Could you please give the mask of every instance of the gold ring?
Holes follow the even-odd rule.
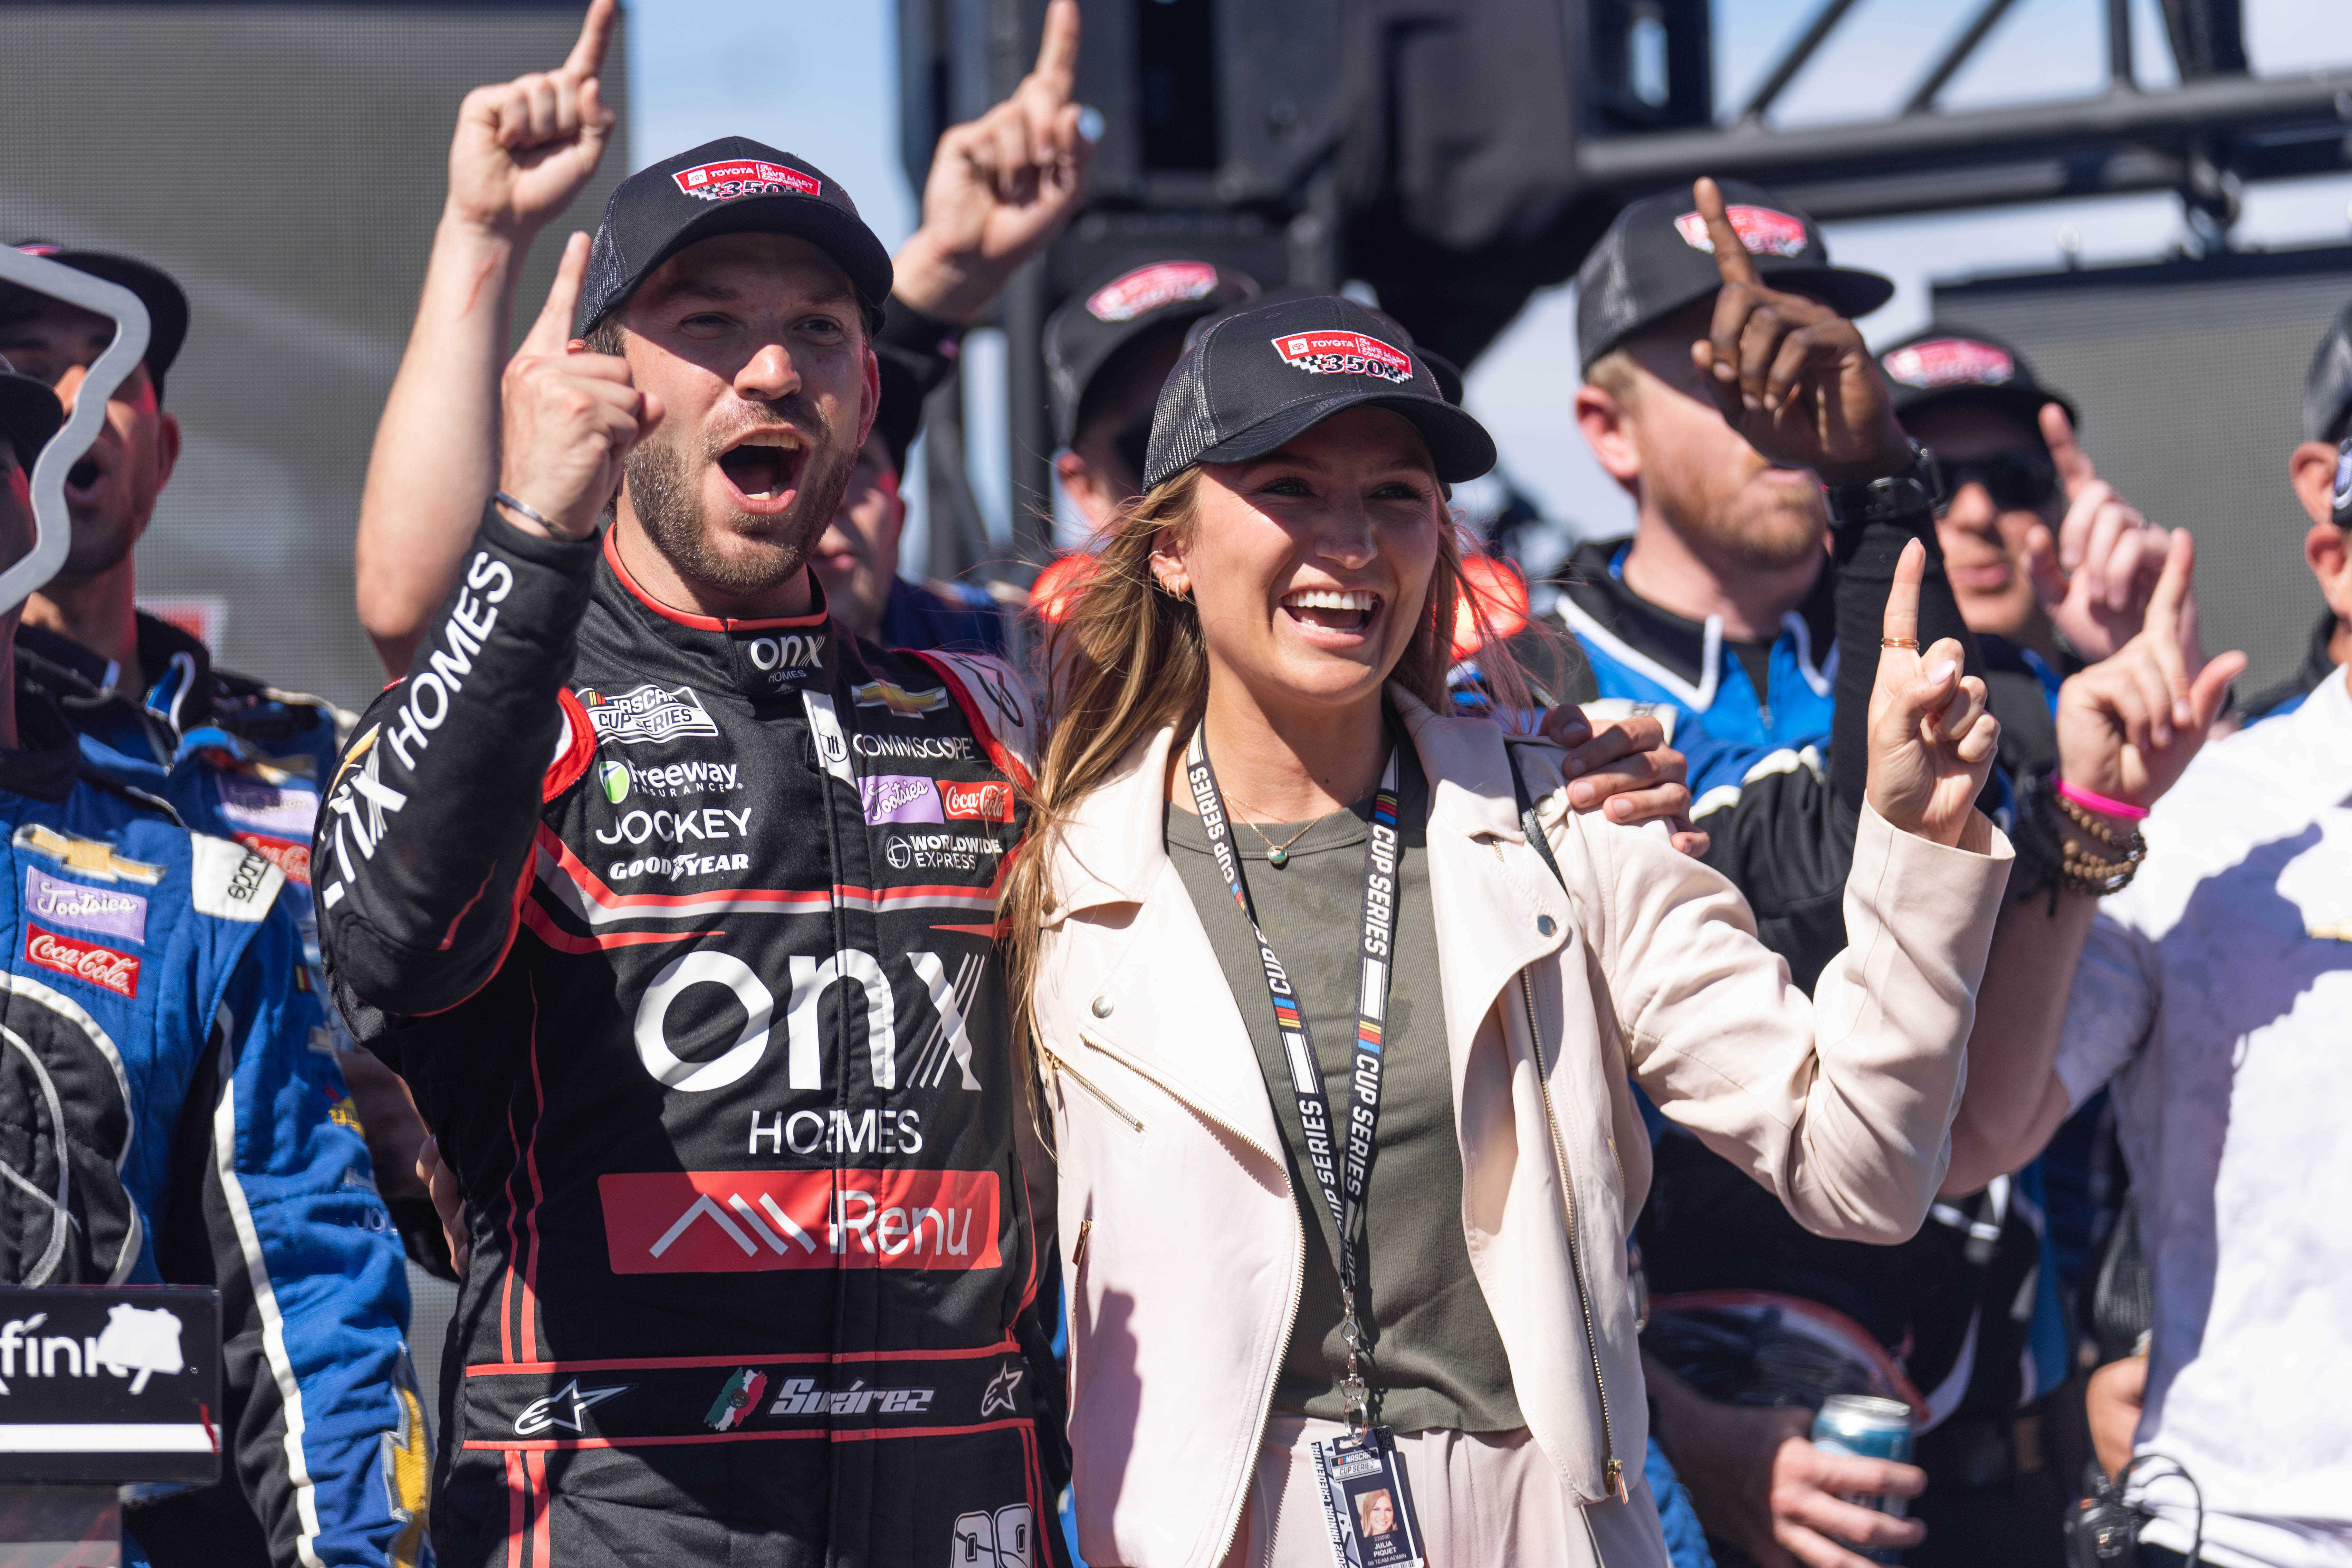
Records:
[[[1883,637],[1880,645],[1882,648],[1899,648],[1917,651],[1920,646],[1916,638],[1890,637]]]

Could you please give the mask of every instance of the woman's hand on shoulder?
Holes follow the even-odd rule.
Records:
[[[2000,723],[1988,710],[1984,681],[1962,675],[1964,651],[1957,640],[1946,638],[1923,650],[1916,644],[1920,590],[1925,572],[1925,546],[1916,539],[1903,550],[1888,599],[1869,717],[1868,802],[1896,828],[1949,846],[1958,844],[1997,754]]]
[[[1706,853],[1709,836],[1691,826],[1686,758],[1665,743],[1665,729],[1657,718],[1644,714],[1606,721],[1596,728],[1577,705],[1564,704],[1547,712],[1538,730],[1540,737],[1565,751],[1560,769],[1571,809],[1600,812],[1610,821],[1627,826],[1664,820],[1677,848],[1695,858]]]

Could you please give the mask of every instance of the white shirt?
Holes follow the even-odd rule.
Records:
[[[2339,672],[2295,710],[2210,745],[2143,826],[2149,851],[2132,886],[2104,902],[2074,982],[2055,1068],[2076,1106],[2112,1079],[2122,1142],[2138,1200],[2156,1307],[2147,1400],[2136,1446],[2178,1461],[2202,1489],[2206,1560],[2231,1568],[2352,1568],[2352,689]],[[2141,1490],[2160,1515],[2145,1538],[2185,1553],[2193,1510],[2179,1482],[2157,1482]]]

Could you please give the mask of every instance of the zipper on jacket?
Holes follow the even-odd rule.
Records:
[[[1055,1075],[1066,1075],[1113,1115],[1138,1134],[1145,1132],[1144,1123],[1123,1108],[1101,1089],[1047,1047],[1040,1046],[1040,1050],[1051,1059]]]
[[[1083,1220],[1073,1249],[1072,1270],[1074,1277],[1083,1271],[1091,1232],[1095,1222],[1090,1215]]]
[[[1544,1061],[1538,1017],[1528,973],[1523,968],[1517,975],[1530,1033],[1531,1048],[1538,1069],[1538,1085],[1568,1214],[1568,1241],[1602,1426],[1604,1487],[1622,1502],[1628,1500],[1622,1465],[1614,1453],[1613,1434],[1595,1322],[1579,1245],[1575,1198],[1562,1138],[1549,1085],[1549,1070]]]
[[[1281,1352],[1296,1325],[1303,1288],[1307,1248],[1305,1229],[1299,1217],[1297,1194],[1288,1178],[1288,1162],[1265,1147],[1255,1137],[1180,1094],[1122,1053],[1107,1047],[1104,1042],[1082,1029],[1081,1037],[1188,1106],[1197,1115],[1226,1131],[1269,1160],[1282,1174],[1295,1240],[1293,1280],[1284,1315],[1286,1331],[1276,1351],[1273,1374],[1266,1378],[1255,1426],[1262,1445],[1278,1375]],[[1250,1487],[1245,1479],[1241,1507],[1235,1512],[1212,1562],[1223,1563],[1229,1554],[1247,1513]],[[1254,1474],[1256,1455],[1254,1448],[1246,1463],[1245,1474]]]

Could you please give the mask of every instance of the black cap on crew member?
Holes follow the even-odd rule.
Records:
[[[1359,405],[1390,408],[1419,428],[1433,455],[1437,479],[1450,485],[1476,478],[1493,467],[1496,454],[1491,437],[1473,416],[1446,399],[1427,363],[1387,338],[1400,335],[1387,318],[1341,296],[1282,300],[1234,313],[1205,326],[1169,375],[1156,407],[1143,482],[1151,489],[1197,463],[1235,463],[1268,454],[1326,418]]]
[[[2347,415],[2352,415],[2352,302],[2340,309],[2315,352],[2307,371],[2302,408],[2305,440],[2336,443],[2346,437]]]
[[[824,250],[846,273],[872,331],[877,328],[894,280],[891,258],[839,184],[800,159],[745,138],[727,136],[671,157],[623,179],[612,193],[594,238],[574,330],[583,335],[627,299],[653,270],[687,246],[712,237],[736,233],[777,233],[803,237]]]
[[[1894,411],[1900,421],[1934,408],[1957,404],[1990,405],[2021,420],[2028,428],[2038,430],[2039,411],[2045,403],[2055,402],[2063,408],[2070,422],[2079,427],[2080,416],[2075,403],[2067,395],[2040,384],[2023,353],[1992,335],[1963,329],[1931,327],[1885,351],[1878,358],[1892,388]]]
[[[1259,284],[1246,274],[1203,260],[1172,259],[1137,264],[1131,261],[1097,274],[1050,315],[1044,330],[1044,345],[1058,445],[1071,445],[1097,375],[1124,350],[1162,328],[1187,323],[1215,311],[1242,305],[1259,297]]]
[[[14,249],[74,268],[130,289],[145,305],[150,320],[149,341],[142,359],[160,402],[165,375],[184,344],[191,318],[186,294],[168,274],[146,262],[111,253],[68,249],[47,240],[28,239],[16,242]],[[13,313],[28,304],[71,304],[12,284],[0,284],[0,314]]]
[[[20,467],[29,469],[46,444],[62,426],[65,417],[61,404],[48,384],[16,372],[7,359],[0,356],[0,436],[15,448]]]
[[[1637,201],[1621,212],[1578,272],[1578,342],[1580,368],[1589,366],[1636,331],[1717,292],[1722,281],[1706,225],[1685,186]],[[1893,296],[1894,282],[1876,273],[1832,266],[1820,229],[1811,217],[1748,182],[1718,180],[1732,226],[1754,258],[1759,280],[1769,288],[1819,298],[1849,320],[1873,311]]]

